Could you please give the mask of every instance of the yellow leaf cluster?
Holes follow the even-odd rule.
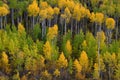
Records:
[[[77,20],[78,21],[80,21],[81,17],[80,6],[77,4],[76,4],[73,11],[73,18]]]
[[[54,7],[54,14],[58,15],[60,13],[60,9],[58,7]]]
[[[3,6],[0,6],[0,16],[4,16],[8,14],[9,14],[9,9],[5,3]]]
[[[52,51],[49,41],[45,41],[47,42],[45,43],[43,49],[44,55],[46,59],[51,60],[51,49]]]
[[[74,69],[75,68],[77,72],[81,72],[82,68],[82,67],[77,59],[76,58],[73,64]]]
[[[90,18],[91,22],[95,22],[95,16],[94,12],[92,12]]]
[[[63,51],[60,55],[60,56],[57,62],[58,62],[59,67],[62,68],[66,68],[68,65],[67,59],[65,57]]]
[[[56,25],[52,26],[54,27],[49,27],[47,35],[47,38],[50,40],[54,38],[54,36],[55,38],[58,33],[58,26]]]
[[[49,7],[48,3],[45,1],[41,1],[40,4],[40,9],[44,10],[45,9]]]
[[[104,14],[102,13],[97,13],[95,14],[96,20],[96,22],[100,24],[102,24],[104,20]]]
[[[2,52],[2,62],[3,60],[4,64],[8,64],[9,59],[8,61],[8,55],[4,52]]]
[[[85,39],[82,44],[83,47],[87,47],[87,43]]]
[[[25,30],[24,26],[20,23],[18,25],[18,32],[21,33],[24,31],[25,31]]]
[[[80,8],[81,16],[82,18],[86,16],[86,11],[85,7],[81,6]]]
[[[39,12],[39,8],[36,0],[33,0],[32,4],[29,5],[27,11],[28,9],[29,16],[37,16]]]
[[[86,9],[85,11],[87,18],[90,18],[91,14],[89,9]]]
[[[67,4],[66,0],[59,0],[58,3],[59,8],[61,8],[61,9],[66,7],[67,5]]]
[[[53,8],[49,6],[47,9],[47,19],[52,19],[53,18],[54,10]]]
[[[101,43],[105,41],[106,37],[104,32],[102,31],[98,32],[97,33],[97,39],[99,39]]]
[[[98,63],[95,63],[94,66],[94,70],[93,77],[96,79],[100,78],[99,77],[99,72]]]
[[[110,29],[114,29],[115,25],[115,20],[112,18],[107,18],[105,23],[107,28]]]
[[[60,76],[60,71],[57,69],[55,69],[54,74],[56,77]]]
[[[79,59],[80,63],[80,64],[82,67],[83,68],[86,70],[88,68],[88,64],[89,60],[88,62],[88,57],[85,51],[82,51]]]
[[[71,54],[72,52],[72,47],[70,41],[71,40],[67,40],[66,45],[67,52]]]
[[[73,11],[75,4],[73,0],[67,0],[67,6],[71,12]]]
[[[40,10],[39,15],[41,18],[41,20],[43,20],[47,18],[47,10],[46,9],[44,10]]]

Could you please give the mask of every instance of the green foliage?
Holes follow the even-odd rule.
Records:
[[[97,44],[96,40],[93,35],[89,32],[87,32],[85,38],[86,38],[87,46],[86,50],[85,50],[87,53],[89,58],[93,58],[94,59],[96,55],[97,51],[96,53],[97,49]]]
[[[79,34],[76,34],[73,40],[73,55],[71,56],[75,57],[79,57],[79,54],[82,50],[82,46],[81,45],[84,40],[85,37],[83,31],[81,30]]]
[[[33,41],[34,40],[40,39],[41,35],[40,37],[41,33],[41,30],[39,24],[36,24],[34,27],[32,34]]]
[[[69,56],[69,54],[67,54],[66,45],[67,40],[71,40],[71,35],[70,30],[69,32],[64,35],[63,34],[62,43],[62,50],[66,57],[68,58]]]

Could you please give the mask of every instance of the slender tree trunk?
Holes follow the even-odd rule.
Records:
[[[66,19],[65,21],[65,27],[64,25],[65,30],[64,28],[65,32],[64,32],[66,35],[67,30]]]
[[[72,36],[73,28],[73,20],[71,20],[71,34]]]
[[[6,27],[7,21],[7,17],[5,15],[4,17],[4,29]]]
[[[116,17],[116,33],[115,38],[117,42],[118,36],[118,19]]]
[[[101,36],[99,34],[98,37],[98,74],[100,78],[100,42],[101,38],[100,40]],[[100,24],[98,32],[101,32],[101,24]],[[97,26],[97,23],[96,24]]]
[[[0,28],[2,29],[3,28],[2,25],[2,16],[0,16]]]
[[[76,21],[75,25],[76,23],[75,30],[75,34],[77,34],[77,19]]]
[[[11,12],[11,16],[12,22],[12,26],[15,25],[14,20],[14,9],[12,7]]]
[[[26,12],[25,14],[25,21],[27,32],[28,30],[28,16]]]
[[[49,19],[48,22],[48,27],[52,26],[51,25],[51,19]]]
[[[42,21],[42,40],[46,34],[46,30],[45,19]]]
[[[19,15],[17,18],[17,22],[19,25]]]
[[[34,27],[35,21],[35,17],[33,15],[32,17],[32,30]]]

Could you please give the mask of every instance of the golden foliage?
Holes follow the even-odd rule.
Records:
[[[94,71],[93,76],[95,79],[99,79],[99,72],[98,63],[95,63],[94,66]]]
[[[88,57],[85,51],[82,51],[79,59],[80,63],[80,64],[82,67],[83,68],[86,70],[88,68],[88,64],[89,60],[88,62]]]
[[[41,76],[42,75],[41,79],[44,80],[52,80],[52,77],[50,73],[49,74],[47,70],[46,70],[43,72],[42,72]]]
[[[104,20],[104,14],[102,13],[96,13],[95,16],[96,20],[95,20],[98,24],[102,24]]]
[[[58,15],[60,13],[60,9],[58,7],[54,7],[54,14]]]
[[[82,67],[77,59],[76,58],[73,64],[73,66],[78,73],[81,72],[82,68]]]
[[[46,59],[51,60],[51,55],[52,57],[51,53],[51,49],[52,51],[49,41],[45,41],[47,42],[45,43],[43,49],[44,55]]]
[[[83,47],[87,47],[87,43],[85,39],[82,44]]]
[[[39,15],[41,18],[41,20],[43,20],[47,18],[47,10],[46,9],[44,10],[40,10]]]
[[[9,62],[7,54],[4,52],[2,52],[2,60],[5,65],[8,65],[8,60]]]
[[[49,27],[47,35],[47,37],[50,41],[51,40],[57,36],[58,32],[58,26],[56,25],[52,26],[54,27]]]
[[[27,9],[29,14],[29,16],[37,16],[39,12],[39,8],[36,0],[33,0],[32,4],[29,5]]]
[[[25,30],[24,26],[20,23],[18,25],[18,32],[21,33],[25,31]]]
[[[60,71],[57,69],[55,69],[54,74],[56,77],[60,76]]]
[[[61,9],[66,7],[67,5],[67,4],[66,0],[59,0],[58,3],[59,8],[61,8]]]
[[[67,39],[66,46],[67,51],[70,55],[72,52],[72,47],[69,39],[68,41]]]
[[[66,68],[68,65],[67,59],[65,57],[63,52],[62,52],[59,57],[58,61],[57,62],[59,67],[62,68]]]
[[[105,23],[107,28],[110,29],[114,29],[115,25],[115,20],[112,18],[107,18]]]
[[[101,43],[105,41],[106,37],[104,32],[102,31],[98,32],[97,33],[97,39],[99,39]]]
[[[80,21],[81,17],[80,6],[77,4],[76,4],[73,11],[73,18],[77,20],[78,21]]]
[[[91,22],[95,22],[95,16],[94,12],[92,12],[90,18]]]
[[[0,16],[4,16],[8,14],[9,14],[9,9],[7,5],[5,4],[2,6],[0,6]]]
[[[47,9],[47,19],[52,19],[53,17],[54,12],[53,8],[49,6]]]
[[[67,6],[72,13],[75,5],[75,4],[73,0],[67,0]]]
[[[45,1],[41,1],[40,4],[40,9],[44,10],[49,7],[48,3]]]

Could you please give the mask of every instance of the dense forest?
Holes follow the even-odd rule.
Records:
[[[0,80],[120,80],[120,22],[120,0],[0,0]]]

